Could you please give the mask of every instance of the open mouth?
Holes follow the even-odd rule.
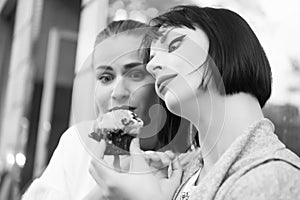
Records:
[[[128,106],[124,105],[122,106],[116,106],[110,109],[109,108],[109,112],[114,111],[112,110],[117,110],[121,109],[125,110],[129,110],[133,112],[135,112],[133,111],[137,108],[136,107]]]

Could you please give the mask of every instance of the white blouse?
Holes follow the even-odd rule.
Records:
[[[47,167],[43,173],[39,178],[35,179],[21,199],[24,200],[41,200],[39,199],[48,200],[76,200],[83,199],[97,184],[89,173],[90,162],[92,157],[82,144],[82,138],[79,137],[80,134],[86,134],[92,131],[92,122],[84,122],[71,127],[63,134],[55,151]],[[112,156],[108,156],[104,159],[108,162],[112,162]]]

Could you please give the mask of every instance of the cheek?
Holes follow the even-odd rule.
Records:
[[[199,92],[199,88],[197,87],[200,85],[201,81],[201,76],[200,78],[198,73],[194,73],[187,76],[179,76],[174,79],[168,86],[168,93],[167,91],[164,99],[169,106],[173,108],[176,107],[183,108],[184,105],[189,104],[186,102],[190,102],[191,99],[196,99]]]
[[[190,103],[189,100],[190,93],[187,92],[177,87],[174,90],[174,88],[167,91],[164,97],[164,100],[166,104],[168,110],[173,113],[179,116],[184,116],[183,113],[186,109],[187,106],[188,108]]]
[[[182,116],[181,104],[179,99],[178,98],[178,94],[173,93],[175,92],[168,91],[165,95],[163,100],[164,100],[165,103],[168,110],[174,114],[180,116]]]
[[[96,109],[100,112],[97,114],[101,113],[102,114],[106,112],[109,108],[109,102],[110,96],[109,91],[105,88],[101,87],[97,87],[99,88],[96,88],[95,93],[95,103],[97,107]]]
[[[185,57],[183,57],[179,54],[175,53],[174,54],[170,54],[164,58],[162,59],[161,66],[164,66],[168,72],[169,73],[174,73],[174,72],[180,75],[185,75],[191,72],[195,69],[194,65]]]
[[[183,47],[178,49],[178,53],[183,59],[189,63],[190,67],[191,68],[196,69],[204,63],[208,56],[208,46],[206,46],[203,42],[203,46],[198,45],[197,43],[192,40],[188,40]]]
[[[158,102],[158,96],[157,96],[155,91],[154,84],[152,83],[150,84],[144,85],[141,87],[136,89],[134,93],[133,93],[131,98],[132,100],[133,101],[140,105],[141,108],[146,109],[147,109],[156,102]]]
[[[159,99],[155,91],[153,83],[152,85],[145,86],[136,91],[132,97],[133,100],[134,98],[135,105],[139,106],[138,107],[137,114],[144,122],[144,125],[149,125],[150,121],[153,121],[151,120],[154,116],[156,119],[157,115],[153,116],[152,115],[153,112],[149,112],[151,107],[156,104],[159,104]]]
[[[205,62],[207,57],[207,53],[203,50],[198,48],[199,49],[194,48],[194,50],[189,50],[189,51],[182,49],[175,54],[174,57],[173,62],[177,72],[178,72],[183,75],[186,74],[188,74],[195,71],[195,70],[199,70],[199,67],[203,65]]]

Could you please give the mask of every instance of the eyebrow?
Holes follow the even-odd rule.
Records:
[[[129,63],[124,65],[125,70],[128,70],[138,66],[140,66],[144,64],[140,62],[132,62],[134,63]]]
[[[110,66],[102,65],[95,68],[97,69],[108,70],[113,71],[113,68]]]
[[[125,70],[129,70],[135,67],[143,65],[141,62],[134,62],[130,63],[124,65]],[[97,69],[101,69],[107,71],[113,71],[113,68],[111,66],[105,65],[101,65],[96,68]]]
[[[164,32],[160,32],[162,33],[162,38],[161,36],[160,42],[163,43],[165,42],[169,33],[177,27],[174,27],[170,29],[164,34]]]

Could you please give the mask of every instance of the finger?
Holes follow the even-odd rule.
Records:
[[[176,156],[175,153],[171,152],[173,151],[168,150],[164,153],[169,157],[170,160],[174,160]]]
[[[125,155],[121,157],[120,158],[120,169],[121,171],[119,172],[129,172],[131,159],[130,155]]]
[[[114,155],[113,165],[115,169],[115,170],[120,171],[121,171],[120,156],[118,155]]]
[[[105,140],[102,139],[100,142],[99,146],[100,150],[99,155],[102,160],[104,158],[104,154],[106,149],[106,144]]]
[[[201,157],[200,159],[202,159],[201,152],[200,154],[199,150],[194,150],[196,151],[191,151],[181,154],[178,156],[179,160],[180,163],[182,167],[183,167],[187,166],[190,162],[190,161],[195,159],[199,159],[199,153]]]
[[[149,166],[151,161],[151,159],[150,157],[152,156],[148,154],[152,154],[150,153],[154,151],[144,151],[144,158]]]
[[[163,157],[162,159],[163,155],[158,153],[154,153],[151,158],[150,166],[151,166],[157,169],[160,169],[164,167],[164,163],[163,162],[164,158]]]
[[[144,153],[144,157],[149,166],[156,168],[161,168],[163,164],[162,163],[160,157],[155,153],[157,152],[152,151],[148,151]]]
[[[140,154],[144,152],[140,149],[140,143],[139,138],[135,138],[131,141],[130,146],[130,153],[135,154]]]
[[[143,152],[140,148],[139,140],[138,138],[134,138],[131,142],[130,147],[131,163],[130,168],[130,172],[144,172],[150,169],[144,157],[144,153]]]
[[[96,154],[94,154],[98,156],[96,157],[102,159],[104,158],[104,155],[106,147],[106,143],[102,138],[97,146],[96,144],[95,150]]]
[[[158,156],[156,152],[153,151],[147,154],[148,158],[152,161],[150,162],[159,162],[160,161],[160,157]]]
[[[179,184],[181,180],[182,174],[183,172],[182,167],[179,162],[179,160],[177,157],[172,163],[172,172],[170,178],[168,179],[176,184],[177,183]]]
[[[165,152],[157,152],[157,156],[158,156],[162,165],[162,167],[164,167],[168,166],[171,162],[172,161],[169,157]]]
[[[155,151],[149,150],[145,151],[144,152],[145,156],[152,155],[154,152]]]

